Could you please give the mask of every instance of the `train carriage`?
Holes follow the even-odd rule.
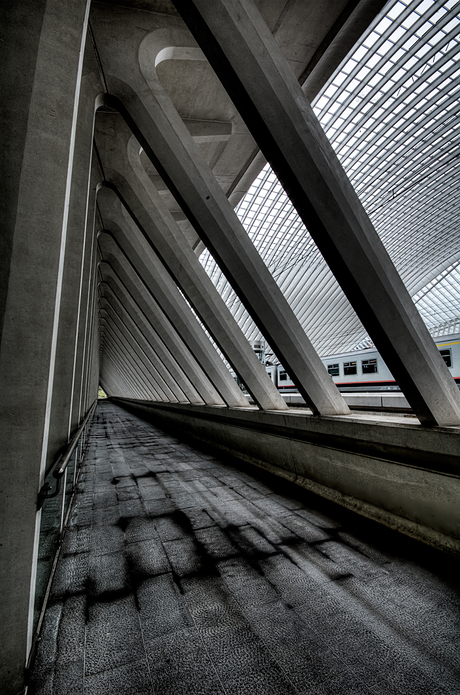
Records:
[[[341,392],[372,391],[396,391],[400,390],[390,371],[375,347],[339,354],[321,358],[335,384]],[[456,382],[460,386],[460,334],[455,334],[434,339],[439,351]],[[266,369],[270,377],[282,393],[288,393],[298,391],[290,376],[282,366],[267,365]]]

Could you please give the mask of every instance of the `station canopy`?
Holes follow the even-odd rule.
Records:
[[[460,332],[460,105],[460,2],[391,0],[315,99],[312,106],[366,210],[433,337]],[[317,351],[323,356],[373,345],[368,336],[268,163],[235,209],[239,218],[292,307]],[[201,261],[250,341],[263,338],[210,254],[204,250]]]

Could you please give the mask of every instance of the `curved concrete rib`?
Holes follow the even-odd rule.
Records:
[[[119,281],[117,282],[113,275],[108,277],[104,276],[104,268],[102,267],[101,272],[104,279],[102,286],[106,285],[110,294],[116,299],[132,319],[139,330],[152,348],[158,360],[160,360],[172,380],[177,384],[181,391],[185,396],[188,402],[196,404],[203,404],[204,402],[185,373],[153,327],[133,299]],[[104,296],[108,297],[108,294],[102,289]]]
[[[155,331],[174,357],[180,367],[190,381],[193,387],[205,403],[209,405],[226,405],[202,368],[195,359],[186,345],[132,266],[126,258],[120,255],[116,269],[106,260],[100,263],[100,270],[103,277],[110,284],[120,288],[125,295],[131,297],[148,322],[150,327],[155,327]]]
[[[115,264],[122,255],[128,258],[156,300],[182,337],[198,362],[206,372],[209,378],[227,405],[234,407],[248,407],[248,402],[223,363],[171,278],[144,238],[137,238],[136,231],[129,223],[118,216],[123,225],[123,232],[114,221],[109,222],[111,230],[116,235],[116,239],[105,232],[99,239],[103,254],[110,262],[113,257]],[[111,219],[106,215],[106,220]]]
[[[110,378],[112,382],[127,393],[131,392],[135,394],[133,397],[140,399],[150,399],[151,395],[145,389],[145,382],[142,384],[138,382],[138,378],[133,369],[128,372],[127,367],[129,362],[126,358],[122,358],[123,352],[116,339],[111,334],[111,328],[104,316],[100,316],[100,321],[103,332],[103,353],[104,361],[103,368],[106,378]],[[159,400],[157,393],[154,400]],[[112,369],[109,369],[109,362]]]
[[[116,10],[111,14],[109,26],[104,17],[100,17],[96,5],[93,21],[97,23],[98,47],[110,94],[109,103],[120,112],[199,234],[205,241],[251,315],[285,367],[289,370],[306,401],[316,413],[327,415],[348,414],[349,410],[276,283],[257,252],[179,115],[156,78],[154,63],[149,57],[149,35],[145,36],[146,27],[130,26],[128,41],[125,23],[126,16]]]
[[[202,402],[198,395],[186,378],[179,370],[165,348],[154,334],[153,330],[149,332],[147,337],[145,333],[146,325],[142,325],[141,315],[135,311],[134,305],[130,305],[126,297],[119,297],[117,291],[104,281],[100,286],[102,293],[133,335],[144,351],[148,356],[179,402],[191,402],[183,388],[193,391],[189,394],[194,397],[196,402]],[[176,373],[174,377],[171,369]]]
[[[156,356],[146,340],[141,335],[134,323],[126,314],[126,311],[122,317],[118,311],[119,307],[115,308],[107,298],[101,297],[101,305],[106,311],[111,320],[128,344],[131,345],[134,352],[137,356],[139,367],[146,378],[150,378],[156,384],[162,400],[172,402],[178,402],[179,400],[171,386],[165,378],[164,369],[157,363]],[[182,402],[186,400],[182,393]]]
[[[102,113],[97,116],[96,139],[99,154],[103,166],[105,179],[113,185],[124,204],[196,311],[231,365],[244,382],[255,401],[262,409],[286,410],[287,406],[252,349],[244,335],[173,218],[148,176],[140,161],[139,154],[140,147],[120,114]]]
[[[144,397],[155,400],[168,402],[170,400],[167,393],[168,389],[163,385],[154,373],[154,371],[147,361],[134,341],[115,314],[109,307],[101,309],[101,316],[104,316],[106,323],[106,329],[112,338],[114,347],[117,346],[120,359],[127,369],[126,373],[136,379],[140,389],[145,393]],[[174,396],[171,400],[175,401]]]

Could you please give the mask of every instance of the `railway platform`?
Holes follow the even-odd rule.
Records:
[[[403,536],[235,460],[179,440],[180,432],[167,433],[110,402],[99,402],[78,486],[78,493],[56,572],[28,693],[39,695],[152,695],[335,694],[453,695],[460,692],[458,560]]]

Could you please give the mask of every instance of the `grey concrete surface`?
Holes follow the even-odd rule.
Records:
[[[102,401],[98,406],[69,529],[65,538],[37,656],[30,690],[37,695],[64,695],[219,694],[330,694],[361,693],[408,695],[460,693],[458,561],[359,518],[320,499],[267,478],[254,477],[254,472],[176,439],[110,403]]]
[[[115,28],[130,20],[117,7],[107,17],[96,4],[93,9],[94,26],[98,37],[98,49],[108,86],[107,104],[121,112],[150,160],[157,168],[174,197],[208,247],[237,294],[282,363],[288,370],[300,391],[313,410],[323,415],[348,413],[349,410],[276,283],[246,233],[221,187],[158,79],[154,62],[157,46],[157,33],[152,31],[146,35],[144,27],[132,26],[129,37]],[[146,17],[147,21],[152,23],[154,18]]]

